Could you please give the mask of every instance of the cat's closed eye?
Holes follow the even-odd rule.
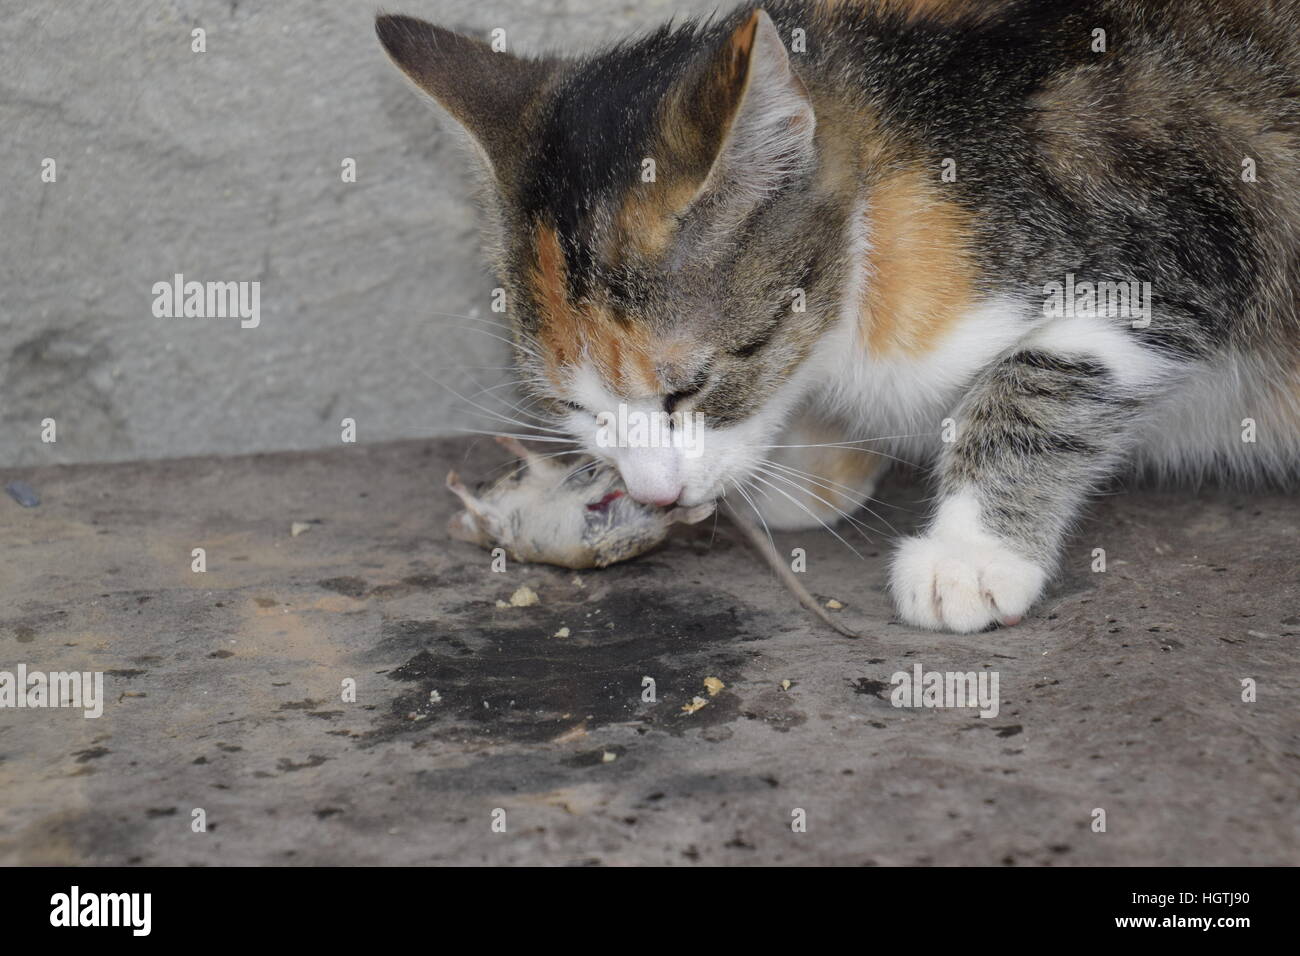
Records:
[[[664,410],[670,414],[675,411],[679,404],[699,394],[703,389],[704,381],[702,380],[683,389],[674,392],[666,396],[663,401]]]

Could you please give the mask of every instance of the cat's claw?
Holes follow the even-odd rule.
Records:
[[[1017,625],[1042,592],[1048,576],[1042,569],[993,540],[929,535],[905,539],[896,552],[891,569],[891,587],[900,616],[906,623],[922,628],[960,633],[979,632],[992,624]]]

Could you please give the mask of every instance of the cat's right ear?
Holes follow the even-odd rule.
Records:
[[[557,61],[527,59],[493,49],[491,45],[415,18],[401,15],[379,15],[376,20],[376,35],[393,61],[416,86],[439,102],[470,134],[498,178],[503,176],[521,150],[521,127],[526,108],[556,69]]]

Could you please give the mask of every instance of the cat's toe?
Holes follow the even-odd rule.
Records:
[[[1039,597],[1048,576],[1041,568],[998,544],[924,536],[906,539],[897,550],[891,569],[891,588],[902,620],[917,627],[961,633],[979,632],[994,623],[1015,624]]]

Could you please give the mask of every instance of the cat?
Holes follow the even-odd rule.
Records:
[[[523,57],[407,16],[379,16],[376,32],[394,63],[463,125],[483,162],[491,251],[506,294],[521,384],[560,429],[616,465],[637,500],[690,507],[745,488],[770,527],[789,529],[834,521],[869,495],[892,456],[928,461],[938,494],[927,530],[898,544],[888,575],[899,617],[915,627],[964,633],[1017,623],[1041,597],[1090,494],[1122,472],[1187,481],[1220,478],[1293,486],[1300,466],[1300,6],[1286,0],[781,0],[663,27],[587,57]],[[702,413],[701,454],[689,457],[676,447],[596,447],[602,413],[623,406],[644,413]]]

